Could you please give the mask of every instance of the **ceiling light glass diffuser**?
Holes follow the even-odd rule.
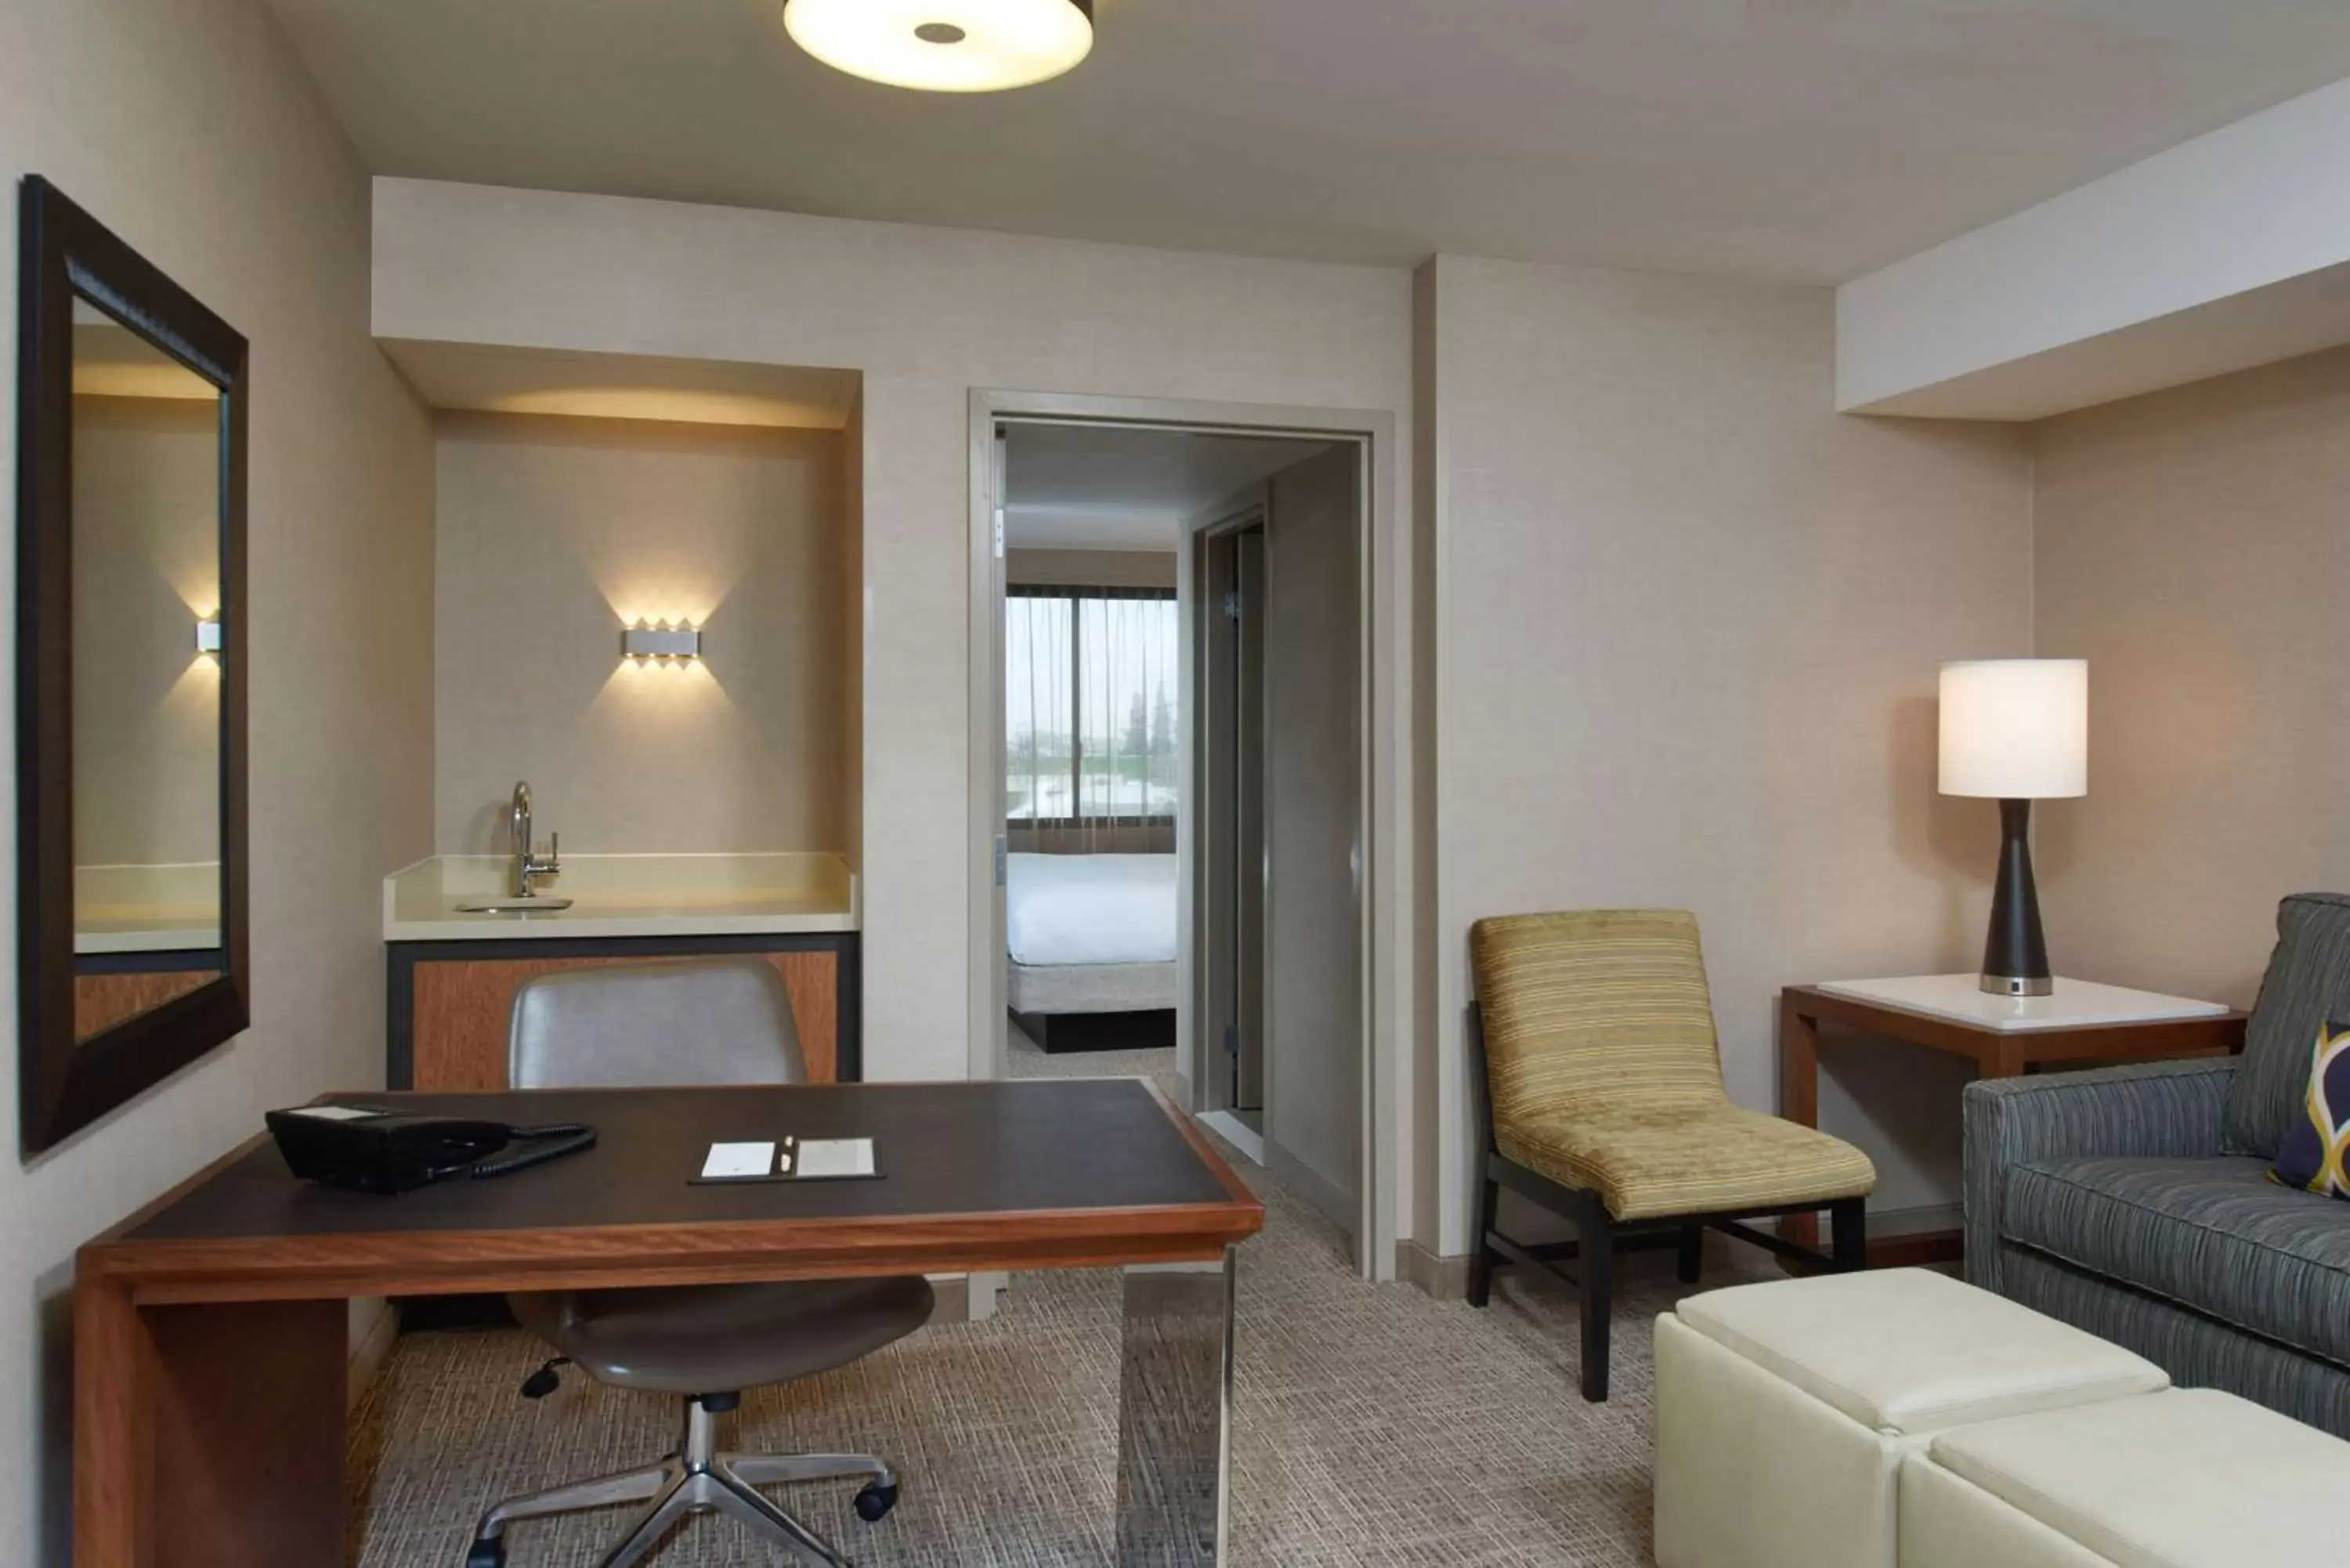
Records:
[[[786,30],[807,53],[844,72],[886,84],[930,91],[987,92],[1031,85],[1066,73],[1087,57],[1093,44],[1092,0],[786,0],[784,16]]]

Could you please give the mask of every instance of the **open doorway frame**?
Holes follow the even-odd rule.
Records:
[[[969,905],[970,1076],[999,1078],[1006,1070],[1004,854],[1003,592],[1003,451],[997,430],[1006,424],[1077,424],[1316,441],[1354,445],[1357,460],[1358,784],[1355,823],[1360,1083],[1358,1201],[1353,1244],[1358,1271],[1365,1278],[1392,1278],[1396,1246],[1396,1179],[1409,1159],[1399,1119],[1389,1114],[1400,1088],[1404,1029],[1381,1030],[1383,1009],[1393,1010],[1381,978],[1379,932],[1405,912],[1390,906],[1383,867],[1406,857],[1406,846],[1382,831],[1376,756],[1394,740],[1380,720],[1376,607],[1388,586],[1378,566],[1385,520],[1396,516],[1395,421],[1380,411],[976,389],[969,400]],[[1194,806],[1200,784],[1186,658],[1177,827],[1180,928],[1194,929]],[[1184,941],[1179,964],[1177,1062],[1191,1111],[1199,1109],[1203,1044],[1197,1014],[1194,941]],[[1187,585],[1180,587],[1180,647],[1192,647],[1194,604]],[[1191,546],[1187,528],[1178,584],[1184,585]]]

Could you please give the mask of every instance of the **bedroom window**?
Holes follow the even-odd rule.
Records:
[[[1172,590],[1014,586],[1007,589],[1005,649],[1007,747],[1006,816],[1047,826],[1093,822],[1172,823],[1176,799],[1178,653],[1177,608]]]

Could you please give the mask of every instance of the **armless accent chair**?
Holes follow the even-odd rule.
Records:
[[[517,1521],[630,1502],[642,1504],[627,1534],[602,1561],[605,1568],[639,1563],[688,1514],[723,1511],[805,1563],[843,1563],[815,1533],[754,1488],[785,1482],[862,1478],[856,1509],[869,1522],[882,1518],[897,1500],[897,1475],[884,1459],[863,1454],[771,1455],[718,1451],[717,1417],[737,1407],[740,1389],[810,1376],[853,1362],[905,1336],[929,1321],[933,1292],[920,1277],[532,1293],[509,1298],[519,1321],[599,1382],[682,1398],[682,1433],[678,1449],[649,1466],[499,1502],[481,1517],[466,1568],[504,1568],[504,1527]],[[515,997],[510,1037],[510,1081],[517,1087],[785,1084],[804,1081],[804,1062],[783,981],[765,961],[753,959],[604,967],[564,971],[526,981]]]
[[[1697,1282],[1704,1228],[1841,1271],[1861,1268],[1865,1253],[1865,1198],[1874,1186],[1874,1167],[1861,1151],[1826,1134],[1731,1104],[1724,1087],[1695,917],[1675,910],[1594,910],[1480,919],[1470,933],[1475,989],[1471,1027],[1484,1080],[1482,1177],[1468,1292],[1471,1305],[1486,1305],[1493,1264],[1511,1262],[1577,1285],[1581,1304],[1581,1391],[1593,1403],[1607,1397],[1610,1297],[1616,1245],[1677,1241],[1681,1280]],[[1498,1194],[1505,1186],[1575,1223],[1577,1240],[1564,1246],[1526,1247],[1495,1230]],[[1742,1221],[1825,1209],[1832,1214],[1834,1255],[1818,1254]],[[1575,1275],[1553,1266],[1574,1258]]]

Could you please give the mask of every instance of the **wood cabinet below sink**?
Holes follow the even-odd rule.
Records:
[[[857,936],[856,932],[735,936],[490,940],[387,943],[389,1022],[387,1082],[390,1088],[445,1092],[495,1090],[506,1087],[507,1037],[515,993],[526,980],[558,970],[734,955],[753,955],[774,964],[785,981],[812,1083],[850,1082],[861,1079]],[[648,1041],[648,1053],[660,1052],[662,1042]]]

